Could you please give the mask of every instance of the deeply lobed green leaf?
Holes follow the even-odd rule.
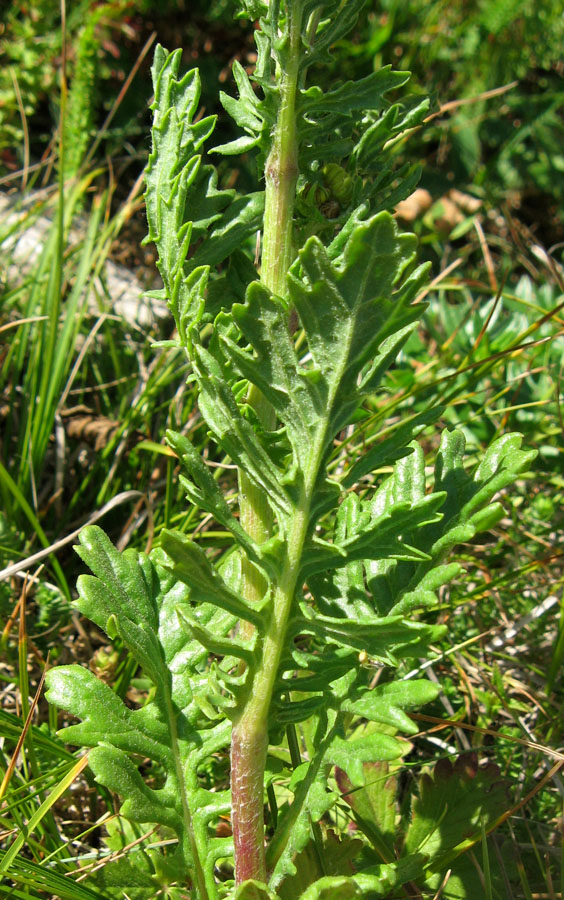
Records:
[[[197,769],[215,752],[225,747],[229,740],[228,723],[206,719],[199,696],[205,697],[208,689],[205,648],[179,626],[178,612],[191,609],[186,587],[162,567],[162,554],[157,550],[149,557],[131,550],[120,554],[100,529],[93,525],[81,531],[79,552],[95,575],[80,578],[78,607],[111,636],[118,635],[155,685],[154,696],[138,709],[131,709],[106,685],[81,666],[61,666],[47,674],[48,700],[83,720],[65,729],[65,736],[70,742],[93,748],[88,759],[98,781],[123,797],[123,814],[138,823],[157,822],[169,828],[178,836],[178,849],[166,866],[180,879],[194,872],[196,854],[207,866],[204,879],[213,884],[214,857],[208,857],[208,822],[229,808],[224,795],[203,790],[198,784]],[[204,602],[197,609],[198,622],[218,635],[227,634],[235,621],[230,613]],[[164,774],[162,788],[148,787],[137,766],[146,758]]]

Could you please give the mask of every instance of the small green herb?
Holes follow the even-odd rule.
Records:
[[[88,759],[98,781],[123,797],[122,815],[137,823],[156,823],[178,839],[173,853],[152,853],[152,881],[161,888],[187,881],[193,900],[255,900],[384,897],[393,889],[435,873],[428,857],[429,829],[413,830],[399,857],[381,852],[391,841],[390,829],[373,841],[378,822],[366,826],[364,847],[346,835],[332,854],[330,831],[320,829],[343,803],[334,768],[351,791],[362,789],[373,766],[401,758],[409,746],[402,737],[417,731],[408,713],[435,698],[439,689],[428,680],[391,677],[405,659],[426,658],[445,631],[416,614],[439,603],[437,593],[460,569],[446,560],[454,546],[495,525],[503,511],[495,498],[531,461],[516,433],[497,439],[472,475],[465,470],[463,433],[444,431],[431,480],[426,478],[423,451],[413,436],[440,411],[416,417],[353,461],[335,449],[336,438],[352,432],[365,399],[379,390],[422,313],[415,299],[427,281],[427,268],[415,266],[415,237],[401,233],[388,209],[411,192],[417,178],[416,166],[394,171],[389,142],[425,118],[428,103],[389,102],[386,94],[404,85],[408,74],[385,69],[326,91],[307,83],[308,70],[329,60],[331,46],[353,27],[363,0],[278,0],[267,5],[256,0],[244,9],[260,22],[253,82],[237,62],[233,70],[239,97],[222,96],[223,105],[245,134],[209,153],[253,153],[264,176],[264,189],[246,195],[219,187],[218,173],[203,152],[214,131],[215,117],[197,118],[200,88],[198,71],[179,76],[181,54],[157,47],[154,63],[153,147],[146,172],[149,239],[157,244],[163,288],[199,390],[199,409],[214,442],[239,470],[238,505],[231,505],[190,441],[178,432],[166,435],[184,470],[181,480],[189,499],[232,535],[234,550],[214,562],[196,540],[167,529],[150,557],[130,549],[120,554],[98,527],[83,529],[79,552],[94,574],[80,578],[78,609],[128,649],[155,687],[143,708],[129,710],[108,686],[80,666],[62,666],[48,673],[49,700],[83,720],[63,732],[69,741],[91,747]],[[206,778],[212,758],[230,749],[230,788],[218,789]],[[138,766],[149,759],[161,775],[157,787],[146,782]],[[217,823],[229,815],[234,836],[222,836]],[[260,271],[254,267],[257,231],[262,233]],[[386,672],[377,687],[368,660]],[[303,867],[299,861],[314,848],[316,862]],[[270,807],[268,840],[265,836],[265,797]],[[391,476],[373,474],[395,462]]]

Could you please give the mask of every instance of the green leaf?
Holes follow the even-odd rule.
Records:
[[[333,900],[337,898],[341,900],[360,900],[363,896],[373,900],[390,896],[390,891],[419,877],[422,871],[422,858],[420,854],[406,859],[399,860],[391,864],[385,864],[375,867],[368,872],[361,872],[351,877],[343,876],[329,876],[319,879],[304,892],[300,896],[299,900]]]
[[[178,612],[179,621],[189,635],[193,636],[209,651],[219,656],[233,656],[245,661],[250,666],[256,665],[256,659],[251,642],[242,643],[231,638],[223,638],[214,634],[199,624],[194,616],[190,615],[179,607]]]
[[[280,900],[276,895],[268,889],[267,885],[252,879],[241,883],[236,889],[234,896],[234,900]]]
[[[257,40],[258,58],[254,76],[260,83],[265,92],[265,99],[261,100],[254,91],[246,71],[236,59],[233,64],[232,70],[239,94],[239,99],[237,100],[220,91],[220,102],[237,125],[247,133],[247,137],[240,137],[228,143],[214,147],[213,152],[230,155],[246,152],[257,146],[260,150],[259,161],[262,165],[270,148],[270,136],[275,124],[275,108],[269,101],[269,94],[273,88],[265,72],[270,66],[270,34],[261,31]]]
[[[353,878],[344,876],[326,876],[319,879],[300,895],[300,900],[353,900],[362,896],[359,887]]]
[[[349,32],[356,22],[358,15],[366,0],[350,0],[344,5],[337,2],[319,2],[315,0],[309,5],[311,10],[320,9],[323,17],[317,30],[313,45],[310,49],[307,57],[309,65],[313,62],[328,62],[331,58],[330,49],[340,37]]]
[[[323,826],[316,829],[305,848],[294,859],[297,874],[284,880],[277,890],[281,900],[294,900],[304,889],[306,885],[312,885],[322,877],[330,875],[349,875],[355,871],[354,862],[363,848],[362,842],[346,835],[339,835],[328,827]]]
[[[211,513],[216,520],[230,531],[239,545],[244,549],[248,557],[259,566],[263,562],[259,548],[240,525],[239,519],[235,518],[224,496],[199,453],[185,436],[169,430],[166,435],[168,443],[179,457],[191,476],[191,481],[181,476],[180,480],[187,493],[188,497],[196,507]]]
[[[122,808],[122,813],[125,817],[141,823],[159,823],[169,827],[179,834],[183,831],[181,816],[175,807],[175,796],[177,788],[170,785],[165,789],[157,791],[148,787],[134,764],[125,753],[113,747],[101,743],[89,752],[89,763],[98,781],[105,786],[126,798]]]
[[[143,864],[147,862],[147,854],[140,850],[134,853],[130,853],[126,858],[113,859],[111,865],[104,865],[92,876],[92,880],[99,884],[102,888],[106,899],[115,896],[122,897],[126,896],[132,900],[144,900],[155,891],[155,876],[144,870]]]
[[[226,260],[231,253],[245,244],[247,239],[255,236],[261,226],[264,208],[264,195],[261,191],[244,197],[231,200],[227,210],[204,241],[194,253],[191,262],[192,267],[203,265],[216,266]]]
[[[149,229],[148,240],[155,241],[159,254],[158,267],[164,283],[164,290],[176,320],[180,339],[191,354],[190,328],[201,321],[205,313],[205,291],[210,269],[220,264],[261,227],[264,202],[262,192],[241,197],[232,190],[217,189],[217,173],[213,167],[202,163],[201,147],[214,130],[216,117],[212,116],[195,121],[201,90],[199,73],[193,69],[180,78],[181,49],[169,54],[160,44],[156,49],[152,71],[155,99],[153,105],[152,149],[145,174],[147,188],[145,196]]]
[[[399,681],[376,685],[373,689],[367,690],[354,699],[345,699],[341,705],[341,710],[373,721],[392,726],[405,733],[414,734],[419,730],[404,712],[404,710],[416,709],[434,700],[440,692],[440,687],[426,680],[419,681]]]
[[[462,570],[461,564],[456,563],[434,567],[421,577],[417,586],[414,590],[405,591],[397,602],[392,605],[389,611],[390,615],[400,614],[406,615],[417,609],[434,606],[438,603],[436,591],[441,587],[454,579]],[[450,535],[456,537],[451,530]],[[464,536],[465,532],[460,532]]]
[[[504,839],[497,833],[495,839],[495,853],[490,853],[490,879],[493,898],[503,897],[507,892],[509,886],[513,896],[520,896],[523,884],[523,875],[519,873],[519,868],[522,864],[521,857],[515,851],[515,843],[510,839]],[[484,894],[484,876],[481,865],[476,866],[476,860],[481,862],[479,849],[472,852],[464,853],[448,864],[451,874],[442,896],[447,900],[471,900]],[[425,887],[434,892],[438,890],[445,877],[445,870],[434,873],[426,872]],[[493,840],[488,846],[493,846]]]
[[[361,138],[356,144],[352,154],[353,163],[360,173],[372,173],[386,158],[385,146],[392,138],[412,128],[422,124],[430,109],[430,103],[428,98],[417,96],[405,98],[401,104],[394,104],[379,118],[370,127],[366,128]],[[364,196],[368,196],[382,186],[376,178],[375,183],[369,186],[368,190],[364,192]]]
[[[265,16],[267,9],[267,5],[261,0],[239,0],[239,5],[241,9],[237,17],[247,17],[254,21]]]
[[[262,127],[262,118],[259,112],[259,101],[252,87],[247,74],[239,61],[235,60],[232,67],[232,73],[236,82],[240,97],[238,101],[228,96],[224,92],[220,92],[220,101],[228,113],[240,127],[244,128],[250,134],[260,134]]]
[[[80,546],[75,549],[97,577],[81,575],[77,583],[79,598],[77,602],[81,612],[106,631],[108,627],[120,634],[126,645],[136,656],[156,685],[164,689],[168,674],[162,664],[161,650],[157,636],[158,620],[158,608],[157,597],[162,593],[157,574],[148,558],[131,550],[121,554],[116,550],[102,530],[96,526],[87,526],[80,534]],[[173,588],[172,580],[168,579],[164,590]]]
[[[492,452],[472,476],[464,467],[464,436],[460,431],[444,431],[435,467],[434,489],[444,497],[440,518],[410,529],[403,536],[402,541],[416,551],[428,554],[426,558],[415,564],[407,559],[382,558],[363,562],[369,587],[377,601],[380,614],[408,614],[418,607],[433,606],[437,601],[435,591],[461,571],[457,564],[442,565],[444,559],[457,544],[470,541],[479,530],[492,527],[499,519],[503,509],[498,502],[492,502],[495,495],[510,483],[530,464],[532,453],[520,450],[521,438],[517,435],[509,435],[492,445]],[[411,444],[412,453],[401,458],[396,465],[393,476],[382,483],[373,500],[373,516],[380,510],[393,510],[396,503],[417,502],[428,492],[422,449],[416,444]],[[323,585],[312,584],[314,591],[323,595],[324,610],[334,612],[339,605],[337,581],[335,577]],[[354,527],[358,531],[361,526],[360,520]]]
[[[94,748],[88,758],[98,781],[120,794],[123,799],[123,814],[140,823],[158,823],[173,830],[179,842],[171,858],[183,876],[200,869],[202,881],[214,885],[214,858],[209,857],[208,821],[225,811],[225,795],[204,791],[198,783],[197,770],[211,755],[224,748],[229,740],[229,722],[204,719],[198,700],[209,678],[204,669],[208,651],[198,642],[189,638],[179,626],[178,609],[190,611],[188,589],[162,566],[165,559],[161,551],[154,551],[150,556],[130,550],[120,554],[99,527],[90,526],[81,532],[79,552],[95,575],[80,577],[78,607],[102,628],[118,633],[131,653],[154,683],[154,693],[140,709],[129,709],[110,688],[78,665],[51,669],[47,675],[47,698],[83,720],[63,731],[69,739]],[[198,608],[198,624],[221,639],[233,628],[234,616],[203,601]],[[162,788],[149,787],[137,769],[140,761],[150,759],[164,774]],[[215,588],[220,590],[223,583],[218,575]]]
[[[382,733],[375,732],[364,736],[353,739],[335,738],[325,756],[325,761],[340,768],[347,773],[353,787],[363,786],[365,782],[365,774],[364,763],[378,761],[386,761],[400,758],[408,748],[395,738]]]
[[[448,759],[438,760],[432,774],[423,773],[419,783],[419,796],[414,799],[412,809],[412,820],[405,839],[404,852],[407,856],[421,849],[429,858],[429,869],[437,872],[480,837],[482,824],[487,828],[509,804],[506,782],[502,778],[497,766],[490,762],[483,766],[478,765],[477,754],[473,752],[458,757],[453,765]]]
[[[526,470],[537,455],[536,450],[524,451],[520,449],[523,439],[522,435],[515,433],[509,433],[497,439],[487,450],[474,475],[472,496],[465,505],[463,512],[465,516],[471,516],[476,510],[484,507],[492,498],[496,494],[514,481],[517,475]]]
[[[158,761],[162,765],[172,765],[172,752],[168,742],[168,730],[147,715],[147,707],[131,711],[112,689],[87,669],[75,665],[56,667],[49,676],[48,683],[49,690],[47,698],[51,703],[64,708],[73,715],[82,719],[82,723],[68,726],[64,731],[65,741],[81,746],[94,746],[102,742],[110,742],[116,748]]]
[[[386,92],[397,89],[406,83],[409,79],[411,73],[392,70],[391,66],[386,66],[360,80],[346,82],[332,91],[324,92],[316,84],[303,92],[300,104],[303,113],[308,115],[309,119],[317,114],[325,114],[335,112],[345,115],[358,111],[373,110],[381,109],[385,104],[383,96]]]
[[[527,468],[535,457],[536,451],[521,451],[522,436],[518,434],[507,434],[498,439],[488,448],[482,461],[477,468],[472,479],[463,469],[463,457],[465,442],[463,433],[445,431],[442,436],[435,469],[435,484],[437,488],[446,491],[445,520],[458,524],[462,521],[468,521],[474,513],[488,505],[494,496],[515,480],[516,476]]]
[[[445,630],[443,626],[430,626],[422,623],[405,620],[402,616],[390,616],[379,618],[339,619],[306,612],[308,607],[302,606],[303,617],[293,619],[290,625],[291,634],[313,633],[329,642],[352,648],[391,665],[396,665],[396,657],[416,656],[431,642],[441,637]]]
[[[211,603],[238,618],[243,618],[262,630],[265,626],[265,619],[261,609],[249,604],[226,584],[198,545],[179,532],[164,530],[162,534],[162,546],[172,562],[170,569],[176,580],[186,585],[189,589],[189,597],[192,603]]]
[[[304,453],[304,436],[312,439],[320,417],[315,394],[306,370],[300,370],[297,356],[289,331],[289,317],[284,303],[269,292],[266,287],[258,282],[254,282],[248,287],[245,305],[235,304],[232,310],[233,316],[243,335],[255,351],[254,357],[244,351],[227,335],[222,335],[222,342],[242,375],[258,387],[272,404],[281,420],[286,426],[302,468],[306,467],[309,454]]]
[[[434,522],[442,517],[436,513],[444,501],[444,495],[434,494],[423,498],[412,504],[408,501],[399,501],[390,509],[375,517],[370,521],[362,523],[356,532],[348,537],[340,544],[329,544],[314,538],[304,554],[302,569],[305,579],[317,572],[325,572],[329,569],[346,565],[353,560],[381,559],[392,557],[417,561],[428,557],[425,553],[401,540],[402,532],[408,527],[412,529]]]
[[[390,764],[385,761],[364,762],[364,786],[355,788],[343,770],[337,768],[335,774],[342,798],[353,810],[355,820],[363,833],[386,862],[392,862],[395,857],[394,847],[396,838],[397,798],[397,779]]]
[[[219,153],[226,156],[239,155],[243,154],[251,150],[257,146],[259,138],[248,136],[242,136],[234,140],[217,146],[213,148],[213,152]],[[225,108],[229,112],[228,105],[224,103]]]
[[[289,282],[290,294],[305,330],[315,372],[319,373],[319,398],[331,403],[327,413],[337,425],[345,417],[341,405],[350,410],[349,391],[353,393],[356,405],[356,379],[363,366],[372,359],[384,339],[416,319],[419,310],[408,307],[410,302],[396,286],[403,270],[414,255],[415,241],[412,235],[400,235],[392,216],[382,213],[364,223],[360,223],[351,235],[339,260],[332,263],[318,238],[311,237],[299,255],[301,278],[296,267],[292,270]]]
[[[217,360],[202,346],[196,348],[197,357],[195,364],[200,390],[199,405],[200,409],[218,444],[248,476],[250,480],[263,490],[274,509],[282,515],[288,515],[292,509],[292,503],[283,484],[282,473],[272,459],[248,420],[242,416],[232,391]]]

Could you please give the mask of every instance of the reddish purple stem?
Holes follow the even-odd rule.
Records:
[[[267,735],[263,732],[256,734],[252,729],[248,734],[242,722],[233,728],[231,748],[232,821],[235,853],[235,878],[237,886],[248,879],[266,882],[266,875],[264,836],[264,824],[263,777],[267,746]]]

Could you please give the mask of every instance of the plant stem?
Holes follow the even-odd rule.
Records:
[[[235,849],[235,872],[237,885],[250,878],[266,881],[264,837],[264,773],[268,743],[268,712],[295,586],[295,566],[285,567],[286,585],[280,584],[275,591],[273,624],[265,638],[261,664],[255,674],[249,700],[233,727],[231,754],[232,820]],[[293,211],[298,170],[296,126],[296,97],[298,85],[301,31],[301,14],[295,10],[293,15],[289,12],[289,41],[284,69],[276,73],[279,79],[280,103],[272,145],[265,167],[265,206],[262,247],[261,281],[275,294],[282,296],[286,293],[286,276],[294,257],[293,236]],[[241,524],[255,541],[262,543],[271,536],[273,524],[272,513],[265,493],[251,483],[244,473],[239,474],[239,503]],[[268,588],[264,576],[245,558],[242,565],[242,594],[248,601],[259,602]],[[272,431],[276,424],[274,412],[260,391],[252,386],[247,399],[264,427]]]
[[[275,590],[272,621],[264,640],[261,662],[255,674],[249,699],[233,729],[231,765],[232,812],[235,853],[236,883],[252,878],[262,881],[266,881],[266,869],[264,844],[263,789],[264,772],[268,743],[268,714],[286,634],[307,527],[308,517],[306,508],[296,511],[291,532],[288,538],[288,554],[279,584]]]
[[[289,64],[280,75],[280,106],[272,147],[265,166],[265,207],[262,242],[261,281],[275,294],[283,296],[286,289],[286,276],[294,257],[293,236],[293,210],[298,172],[298,160],[295,116],[299,66],[300,22],[290,27],[290,43]],[[260,544],[268,539],[272,531],[272,516],[270,507],[263,491],[252,484],[244,473],[240,473],[240,521],[247,532]],[[255,566],[244,559],[243,568],[243,596],[258,603],[264,595],[266,584]],[[255,411],[264,427],[271,430],[276,423],[270,405],[255,386],[251,386],[247,401]]]

